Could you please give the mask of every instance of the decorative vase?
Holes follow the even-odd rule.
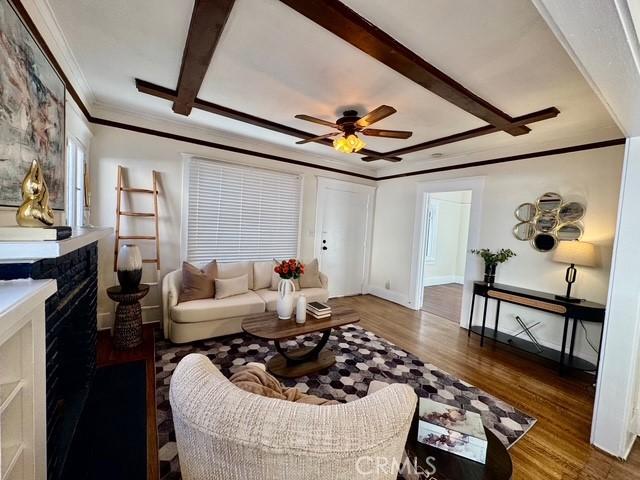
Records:
[[[304,324],[306,321],[306,309],[307,303],[305,295],[301,294],[297,300],[296,313],[296,324]]]
[[[496,272],[497,264],[485,264],[484,281],[486,283],[490,285],[494,283],[495,281]]]
[[[281,279],[278,285],[277,312],[279,319],[290,319],[292,315],[294,307],[294,297],[295,287],[293,281],[290,279]]]
[[[118,254],[117,269],[117,274],[119,283],[122,288],[123,292],[133,292],[137,290],[141,280],[143,263],[140,251],[138,247],[139,246],[128,244],[123,245]]]

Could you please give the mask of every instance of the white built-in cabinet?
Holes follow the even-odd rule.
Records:
[[[56,291],[56,280],[15,280],[13,281],[0,281],[0,480],[46,480],[46,431],[45,386],[46,371],[45,356],[45,300]]]

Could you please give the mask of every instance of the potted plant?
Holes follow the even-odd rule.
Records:
[[[517,255],[510,249],[501,249],[493,253],[490,249],[484,248],[479,250],[475,249],[471,250],[471,253],[478,255],[484,260],[485,266],[484,281],[488,284],[494,284],[496,272],[497,265],[505,262],[510,258]]]
[[[281,280],[278,285],[277,314],[280,319],[290,319],[293,312],[294,296],[295,286],[292,279],[298,279],[304,272],[304,265],[296,259],[290,259],[279,262],[275,260],[276,264],[274,268],[274,272],[279,275]]]

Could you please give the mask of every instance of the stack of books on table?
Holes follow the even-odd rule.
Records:
[[[327,318],[331,316],[331,308],[327,305],[320,302],[311,302],[307,304],[307,312],[312,318],[319,319]]]

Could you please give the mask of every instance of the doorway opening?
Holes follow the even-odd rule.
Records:
[[[422,310],[459,324],[462,302],[464,278],[467,256],[472,190],[456,191],[433,192],[426,194],[426,231],[424,252],[423,285],[424,289]]]

